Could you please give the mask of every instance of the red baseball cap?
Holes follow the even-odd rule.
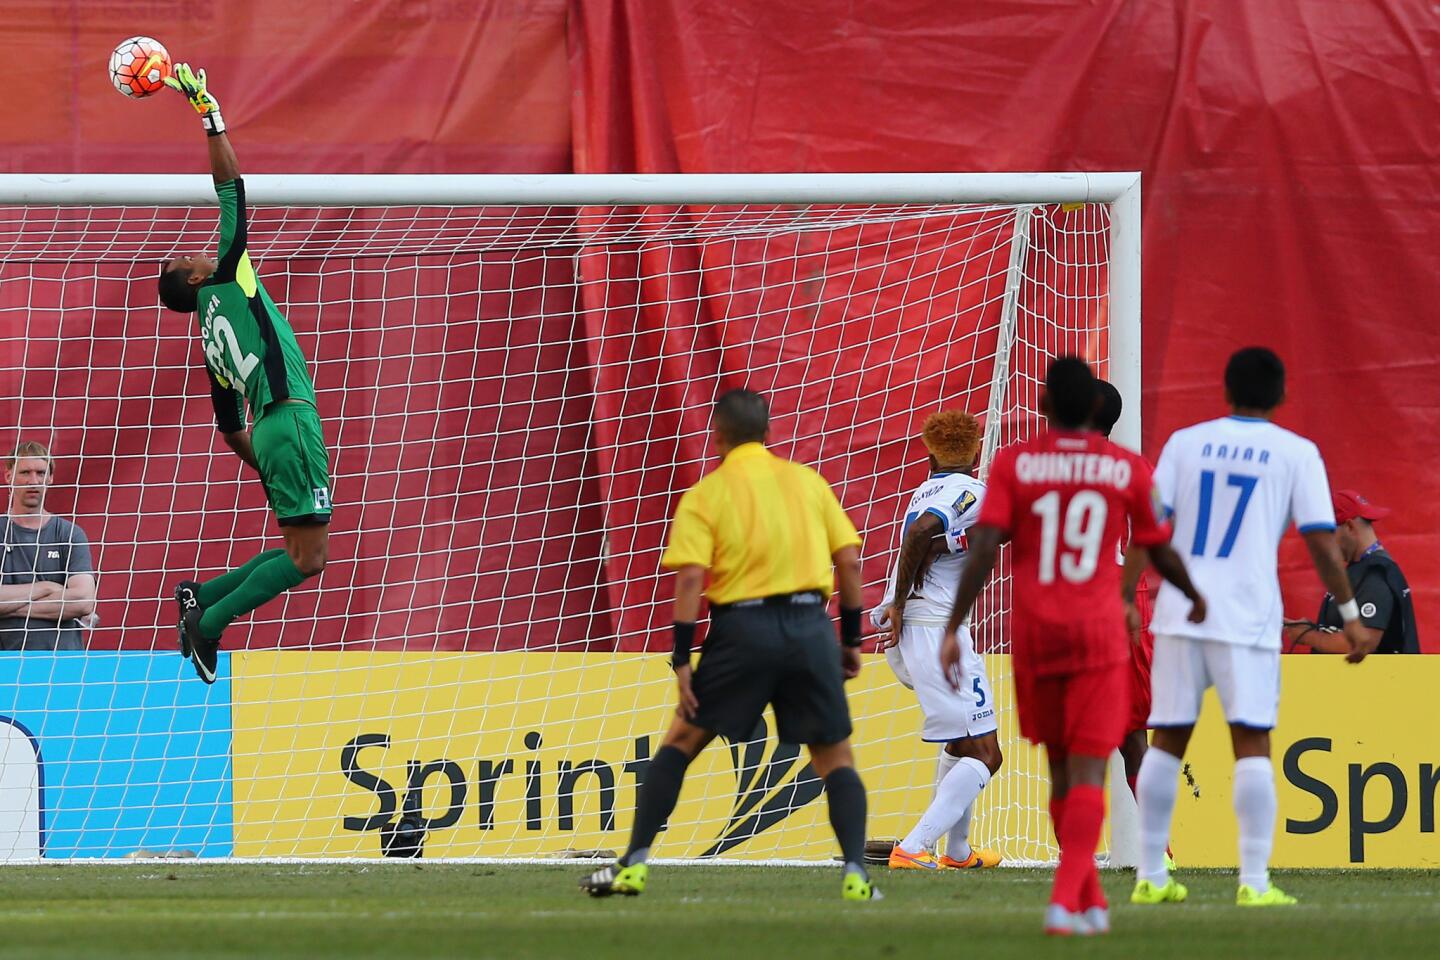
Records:
[[[1357,491],[1351,490],[1332,490],[1332,501],[1337,524],[1342,524],[1357,517],[1372,521],[1379,520],[1391,514],[1391,510],[1370,501]]]

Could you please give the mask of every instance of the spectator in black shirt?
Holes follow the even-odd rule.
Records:
[[[1336,540],[1347,563],[1347,574],[1354,588],[1363,627],[1382,638],[1374,653],[1420,653],[1410,589],[1403,573],[1378,540],[1372,523],[1389,515],[1390,509],[1375,504],[1352,489],[1331,491],[1337,525]],[[1346,653],[1350,649],[1339,629],[1342,620],[1331,595],[1326,594],[1315,621],[1288,621],[1285,627],[1288,652],[1304,646],[1321,653]]]
[[[45,495],[53,478],[53,462],[47,449],[36,441],[25,441],[5,462],[5,478],[9,491],[8,509],[0,522],[0,650],[84,650],[82,622],[94,615],[96,584],[88,539],[78,526],[44,510]]]

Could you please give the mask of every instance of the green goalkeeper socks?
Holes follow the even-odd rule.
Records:
[[[198,595],[199,602],[202,608],[213,606],[242,584],[259,565],[277,557],[286,555],[284,548],[275,548],[261,553],[252,558],[240,567],[201,584]]]
[[[215,640],[234,619],[255,609],[284,592],[300,584],[305,578],[286,553],[282,551],[270,551],[254,559],[242,569],[251,569],[247,577],[215,604],[204,608],[200,623],[202,636]]]

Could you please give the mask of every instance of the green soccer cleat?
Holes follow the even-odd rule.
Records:
[[[628,896],[635,896],[644,892],[648,876],[648,866],[642,863],[624,867],[618,863],[597,870],[580,881],[580,887],[593,897],[605,897],[617,894]]]
[[[1142,905],[1155,905],[1168,902],[1178,903],[1184,901],[1188,895],[1188,888],[1171,878],[1162,886],[1143,879],[1138,881],[1130,897],[1131,903]]]
[[[883,899],[883,895],[873,882],[857,873],[846,873],[842,885],[842,899],[849,901],[877,901]]]
[[[1298,903],[1296,898],[1286,894],[1273,884],[1268,887],[1264,893],[1259,893],[1251,886],[1243,884],[1237,889],[1236,903],[1239,907],[1293,906]]]

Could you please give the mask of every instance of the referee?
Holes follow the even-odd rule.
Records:
[[[780,741],[808,744],[812,766],[826,785],[830,818],[844,857],[843,899],[880,899],[863,866],[867,794],[854,766],[849,738],[852,728],[842,682],[860,673],[861,615],[860,538],[826,481],[811,469],[776,457],[763,446],[770,429],[765,398],[750,390],[732,390],[717,400],[712,419],[713,436],[723,464],[682,495],[661,566],[676,571],[673,659],[679,695],[677,714],[649,766],[639,796],[629,847],[619,861],[584,878],[580,886],[594,896],[643,893],[648,873],[646,862],[655,836],[675,808],[687,766],[717,734],[733,741],[749,741],[766,705],[773,704]],[[698,667],[692,672],[690,658],[703,591],[711,603],[711,629]],[[840,646],[825,608],[837,573],[840,593]]]

